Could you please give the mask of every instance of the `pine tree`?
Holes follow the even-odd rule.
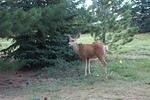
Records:
[[[68,48],[68,38],[64,35],[67,33],[74,33],[79,28],[75,28],[79,25],[74,25],[74,18],[78,16],[79,14],[79,9],[77,9],[77,6],[79,2],[77,2],[70,0],[48,0],[51,2],[45,2],[44,5],[41,2],[39,3],[40,0],[30,0],[27,2],[22,1],[18,2],[13,0],[9,0],[8,2],[4,2],[2,6],[2,15],[0,21],[3,23],[0,23],[0,29],[1,31],[0,36],[3,37],[12,38],[16,42],[9,47],[1,51],[8,55],[8,58],[13,56],[16,59],[25,62],[25,64],[24,68],[29,68],[46,67],[51,65],[55,65],[58,61],[58,59],[62,59],[66,61],[69,61],[75,59],[74,53],[73,53],[71,49]]]

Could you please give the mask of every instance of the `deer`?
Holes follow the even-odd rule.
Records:
[[[80,37],[81,33],[78,33],[76,37],[74,39],[71,35],[67,35],[69,38],[69,47],[72,47],[74,51],[80,58],[80,59],[86,63],[85,70],[85,76],[87,76],[87,74],[92,74],[91,73],[90,63],[93,59],[94,60],[98,58],[99,61],[101,62],[104,75],[103,73],[103,75],[106,80],[107,78],[107,67],[106,56],[106,52],[108,48],[108,46],[106,45],[103,44],[105,43],[101,43],[87,44],[79,44],[77,43],[77,39]],[[88,73],[87,72],[88,70]]]

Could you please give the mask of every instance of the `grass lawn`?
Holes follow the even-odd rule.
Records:
[[[13,42],[10,38],[9,40],[0,38],[0,50],[4,49],[10,46]]]
[[[118,50],[120,53],[126,53],[130,54],[134,55],[132,54],[139,55],[146,55],[150,56],[150,34],[149,33],[147,34],[143,34],[145,35],[141,34],[135,36],[133,41],[123,46],[122,47],[122,48]]]
[[[150,34],[141,34],[135,36],[133,41],[123,46],[117,51],[120,53],[110,55],[108,61],[108,80],[102,80],[102,70],[98,62],[93,60],[91,70],[92,70],[92,74],[85,77],[84,74],[84,68],[85,64],[81,62],[73,62],[69,64],[67,70],[58,70],[55,66],[55,68],[42,69],[44,70],[37,72],[28,72],[23,74],[21,73],[15,74],[11,73],[0,75],[0,86],[2,81],[2,77],[8,78],[8,79],[13,81],[15,84],[9,84],[8,80],[5,80],[5,84],[8,83],[9,87],[6,88],[0,87],[0,100],[38,100],[40,97],[40,100],[44,100],[45,96],[49,100],[150,100],[150,43]],[[95,40],[87,34],[83,35],[78,39],[78,43],[91,43]],[[16,87],[16,84],[18,84],[19,87]]]

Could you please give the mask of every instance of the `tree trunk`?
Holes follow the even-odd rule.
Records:
[[[106,29],[103,27],[102,40],[103,43],[106,43]]]

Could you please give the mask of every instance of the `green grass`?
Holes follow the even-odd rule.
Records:
[[[122,63],[120,63],[120,60],[116,58],[117,59],[112,59],[108,61],[108,78],[114,80],[134,81],[150,80],[150,61],[149,59],[136,59],[132,60],[126,59],[121,59],[122,61]],[[77,85],[78,83],[83,82],[87,83],[84,74],[84,70],[85,64],[81,63],[78,64],[70,66],[71,67],[70,70],[63,71],[58,69],[57,68],[57,73],[55,70],[55,73],[49,73],[49,76],[52,77],[60,79],[69,79],[73,78],[70,83],[71,84]],[[102,79],[102,74],[103,70],[102,70],[101,66],[98,61],[94,61],[93,63],[92,61],[92,74],[86,77],[91,79],[87,81],[94,81],[98,79]],[[50,72],[54,70],[50,68],[49,70]],[[77,84],[76,82],[77,80]],[[59,77],[60,76],[62,77]]]
[[[7,39],[3,38],[5,39],[0,38],[0,50],[4,49],[8,47],[13,43],[12,39]]]
[[[150,55],[150,35],[148,32],[147,34],[143,34],[135,35],[134,40],[131,42],[123,46],[121,47],[123,48],[118,49],[118,52],[123,53],[133,54],[140,55]]]
[[[149,79],[150,72],[149,74],[150,70],[150,60],[143,60],[139,59],[137,60],[123,60],[123,63],[121,64],[120,65],[119,61],[114,61],[116,62],[112,61],[108,63],[110,63],[109,66],[109,77],[113,79],[117,78],[122,80],[129,81],[146,81],[147,79],[147,82],[150,78]]]
[[[82,34],[80,38],[79,38],[77,42],[79,43],[86,44],[92,44],[94,42],[94,38],[89,34]]]

